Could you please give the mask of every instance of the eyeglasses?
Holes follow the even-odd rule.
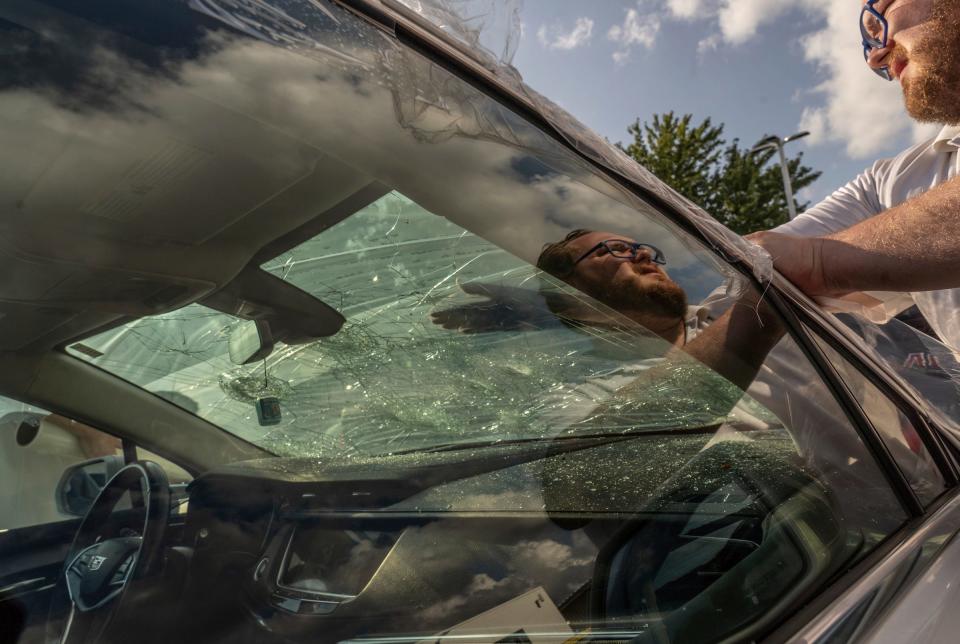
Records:
[[[573,264],[576,265],[600,249],[605,248],[610,255],[617,258],[624,258],[635,259],[638,253],[641,249],[648,250],[650,257],[650,261],[657,264],[666,265],[666,259],[662,252],[657,248],[649,244],[632,242],[620,239],[612,239],[601,241],[577,259]]]
[[[879,0],[868,0],[862,7],[860,18],[860,29],[862,40],[864,60],[868,62],[870,54],[873,50],[887,48],[889,27],[887,20],[874,6]],[[878,67],[870,67],[878,76],[892,82],[893,78],[888,66]]]

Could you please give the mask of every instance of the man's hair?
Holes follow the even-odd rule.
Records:
[[[560,279],[565,279],[573,272],[576,259],[568,246],[570,242],[594,231],[587,229],[575,229],[566,235],[562,241],[545,244],[537,260],[536,267]]]

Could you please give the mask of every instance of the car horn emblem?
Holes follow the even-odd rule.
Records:
[[[94,556],[90,559],[89,568],[90,571],[94,571],[98,570],[107,559],[107,557],[96,555],[98,556]]]

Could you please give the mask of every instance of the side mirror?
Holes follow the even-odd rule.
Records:
[[[84,516],[108,481],[124,466],[124,460],[122,456],[111,455],[85,461],[68,467],[64,472],[56,488],[56,502],[58,510],[63,514],[75,516]]]
[[[238,365],[244,365],[264,359],[273,351],[274,343],[269,324],[266,320],[243,320],[230,331],[228,346],[230,361]]]

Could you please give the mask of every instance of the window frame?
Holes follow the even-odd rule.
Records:
[[[929,452],[944,478],[948,491],[957,487],[960,482],[960,462],[958,462],[956,449],[944,440],[940,433],[940,425],[928,415],[921,411],[924,403],[888,366],[868,354],[849,336],[852,332],[842,327],[841,323],[797,296],[785,293],[789,299],[801,322],[841,356],[866,380],[875,387],[913,423],[925,447]],[[846,392],[845,397],[851,398],[851,404],[858,408],[861,404],[849,390],[842,375],[836,374]],[[837,371],[818,347],[812,347],[829,366],[831,370]]]

